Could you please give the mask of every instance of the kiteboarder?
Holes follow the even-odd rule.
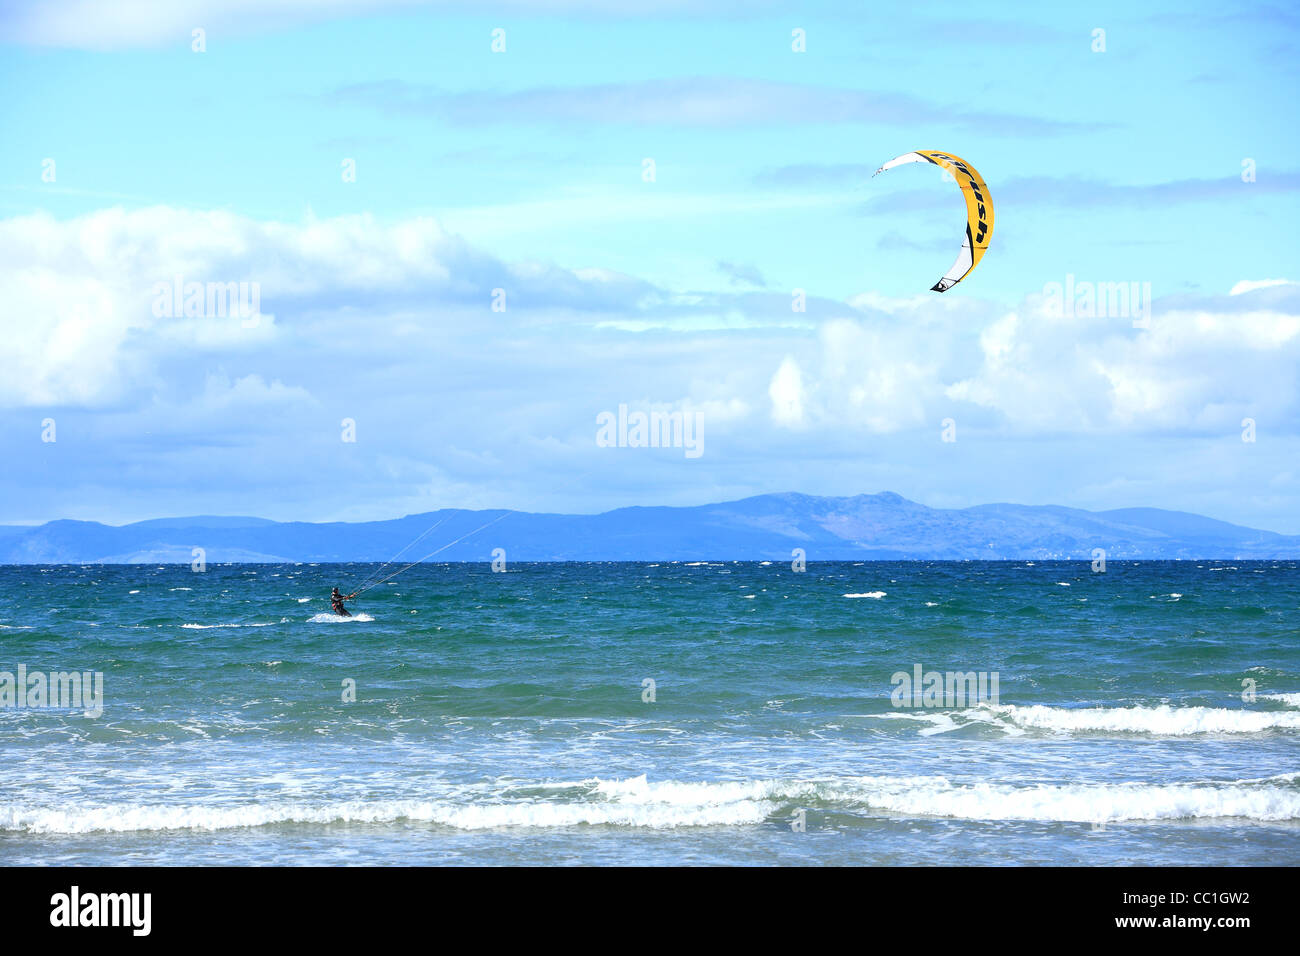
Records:
[[[343,597],[337,587],[334,587],[330,597],[331,606],[335,614],[347,617],[352,615],[346,608],[344,602],[353,599],[357,595],[354,593]]]

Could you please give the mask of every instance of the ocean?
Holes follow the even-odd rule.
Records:
[[[1086,562],[810,562],[801,574],[787,563],[710,562],[512,564],[501,574],[484,564],[421,564],[361,595],[349,620],[329,613],[329,588],[349,591],[392,570],[369,564],[302,565],[0,567],[0,864],[42,864],[1153,865],[1300,864],[1300,561],[1112,562],[1099,574]],[[53,694],[58,672],[86,675],[80,702]],[[31,694],[32,674],[49,676],[44,696]]]

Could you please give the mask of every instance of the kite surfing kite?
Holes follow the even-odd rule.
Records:
[[[873,176],[897,166],[910,163],[927,162],[939,166],[952,176],[963,191],[967,209],[967,221],[964,241],[956,261],[946,274],[932,287],[932,291],[945,292],[963,279],[979,263],[987,249],[993,226],[993,209],[987,186],[978,172],[966,162],[953,155],[933,150],[920,150],[901,155],[882,165]]]

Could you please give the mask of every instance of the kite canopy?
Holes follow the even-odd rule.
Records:
[[[932,291],[945,292],[966,276],[980,261],[988,247],[993,227],[994,214],[990,196],[984,180],[974,168],[958,157],[934,150],[920,150],[901,155],[882,165],[873,176],[899,165],[918,162],[928,162],[941,167],[951,174],[962,190],[967,205],[967,224],[962,248],[955,262],[948,272],[932,287]]]

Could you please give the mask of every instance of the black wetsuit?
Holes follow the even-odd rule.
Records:
[[[351,616],[344,604],[344,598],[336,592],[331,597],[331,605],[334,612],[341,616]]]

